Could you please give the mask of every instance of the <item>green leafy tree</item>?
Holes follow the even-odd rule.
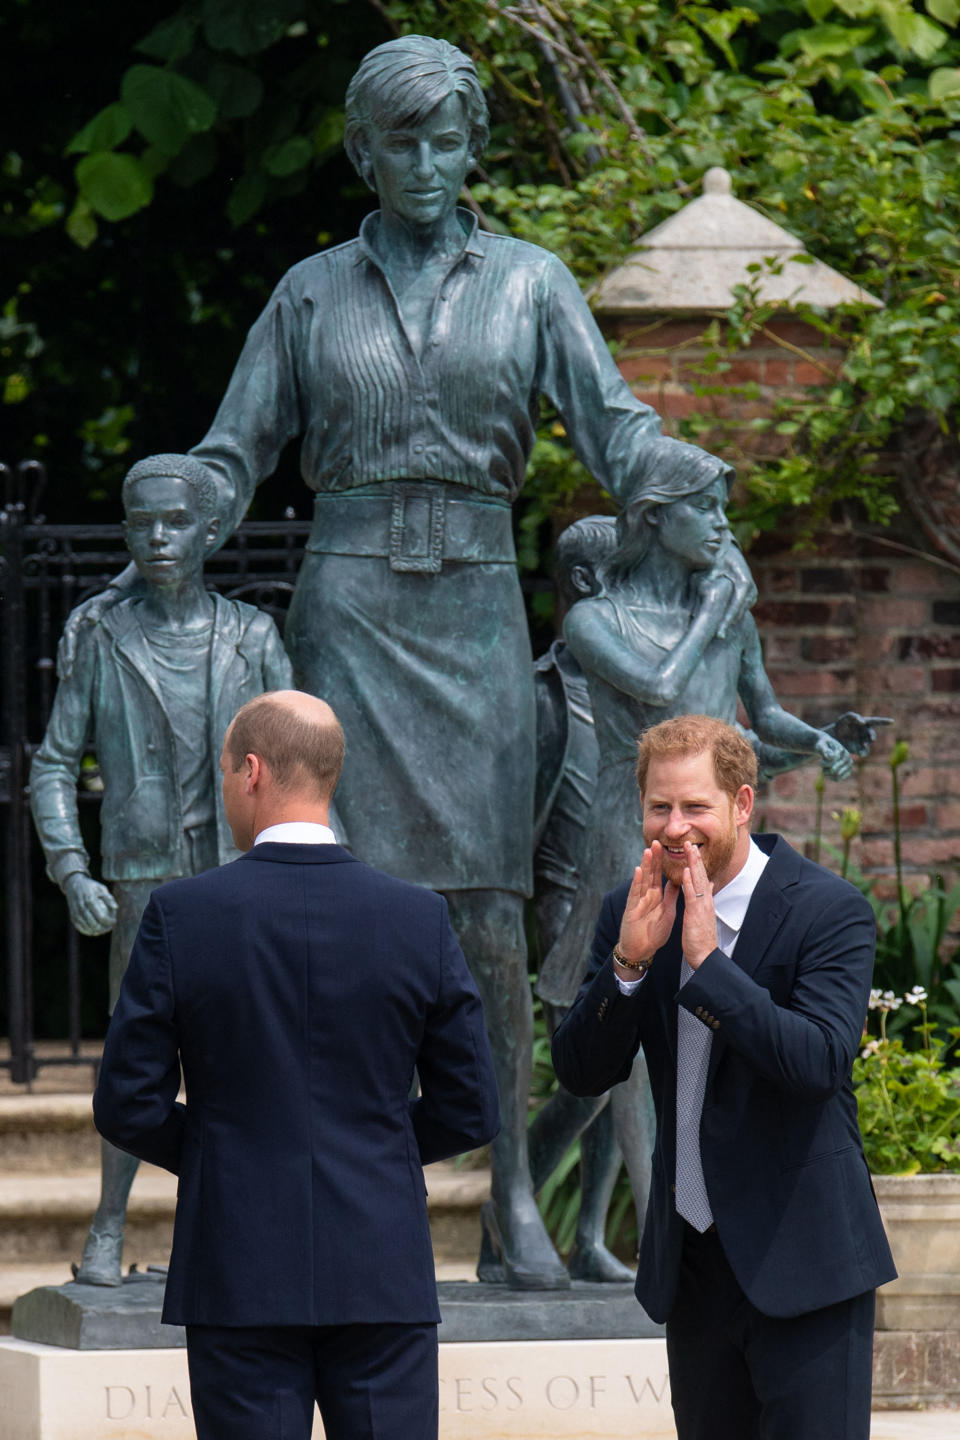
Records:
[[[300,0],[196,0],[175,10],[159,3],[102,23],[82,85],[70,91],[73,42],[98,20],[57,1],[43,7],[14,4],[0,24],[0,40],[53,71],[53,103],[38,136],[18,137],[4,160],[0,236],[17,255],[0,317],[6,433],[15,455],[49,451],[58,466],[81,470],[77,495],[113,497],[128,454],[193,443],[208,423],[246,328],[285,267],[312,249],[347,238],[372,200],[341,157],[343,94],[358,59],[372,44],[410,30],[444,35],[473,54],[493,104],[492,144],[465,198],[491,229],[505,229],[560,253],[585,285],[619,261],[647,230],[694,195],[705,168],[721,163],[734,174],[738,195],[795,232],[812,251],[883,298],[885,308],[862,317],[810,316],[825,338],[850,343],[841,374],[771,417],[779,448],[773,460],[742,433],[716,437],[709,396],[722,388],[732,352],[770,320],[751,281],[710,327],[703,414],[684,423],[684,434],[730,445],[744,482],[741,497],[745,535],[791,516],[799,531],[813,527],[838,503],[862,505],[871,519],[886,520],[896,507],[890,487],[903,430],[923,415],[956,439],[960,332],[960,194],[955,179],[960,117],[960,0],[811,0],[729,7],[620,0],[372,0],[366,5]],[[521,534],[524,564],[540,566],[549,513],[598,500],[549,416],[536,450]],[[290,463],[270,494],[303,500]]]

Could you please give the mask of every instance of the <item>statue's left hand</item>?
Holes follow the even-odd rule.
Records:
[[[839,780],[845,779],[851,774],[853,767],[853,756],[840,742],[822,730],[815,749],[821,761],[824,772],[831,778]]]
[[[862,716],[855,712],[846,712],[837,719],[824,727],[825,733],[835,738],[852,754],[858,756],[866,756],[877,736],[877,727],[893,724],[893,717]]]
[[[722,563],[723,570],[733,583],[733,595],[729,603],[727,612],[717,632],[718,638],[722,639],[730,634],[756,602],[758,594],[757,588],[744,555],[732,541],[725,552]]]

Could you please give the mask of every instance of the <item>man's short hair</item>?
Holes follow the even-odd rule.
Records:
[[[294,706],[276,698],[276,692],[266,692],[243,705],[234,718],[227,735],[226,746],[228,758],[234,772],[241,770],[246,754],[255,754],[267,765],[277,785],[282,789],[294,788],[306,780],[324,797],[332,796],[342,769],[345,747],[342,727],[335,716],[322,722],[307,717]]]
[[[346,99],[344,147],[356,171],[370,183],[364,171],[360,142],[368,125],[385,130],[415,126],[454,93],[461,98],[469,130],[470,152],[478,159],[489,138],[489,112],[473,61],[458,48],[441,39],[410,34],[385,43],[367,53],[349,84]]]
[[[204,520],[211,520],[217,512],[217,488],[214,478],[205,465],[194,457],[186,454],[173,453],[150,456],[136,463],[126,474],[122,488],[122,500],[126,510],[130,488],[138,481],[149,478],[167,477],[181,479],[194,491],[199,512]]]
[[[756,755],[747,739],[737,728],[718,719],[703,715],[683,715],[662,722],[644,732],[638,741],[637,780],[640,792],[644,794],[650,762],[654,759],[674,758],[711,753],[716,781],[719,787],[733,799],[744,784],[756,789],[758,772]]]
[[[564,529],[556,541],[554,560],[554,577],[564,599],[571,603],[579,598],[579,593],[572,584],[571,575],[575,566],[590,565],[595,575],[600,565],[613,553],[617,543],[616,520],[613,516],[591,515],[583,517]]]

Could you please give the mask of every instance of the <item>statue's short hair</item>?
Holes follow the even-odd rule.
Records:
[[[357,172],[373,187],[363,165],[361,143],[368,124],[383,130],[415,126],[453,93],[461,98],[469,128],[470,153],[478,159],[489,139],[489,113],[474,63],[465,53],[442,39],[410,34],[378,46],[365,56],[348,87],[346,98],[345,148]]]
[[[616,521],[613,516],[591,515],[581,518],[563,530],[556,541],[554,556],[554,577],[564,599],[570,603],[580,596],[571,583],[572,570],[577,566],[589,565],[596,574],[599,567],[612,553],[616,546]]]
[[[341,773],[345,751],[344,735],[339,721],[332,711],[322,720],[314,718],[278,696],[278,692],[266,692],[244,704],[234,717],[226,738],[227,757],[234,772],[241,770],[246,754],[255,754],[265,762],[280,789],[295,789],[307,782],[324,799],[332,796]]]
[[[169,477],[181,479],[194,491],[201,516],[206,520],[212,519],[217,513],[217,488],[213,476],[205,465],[194,457],[186,454],[173,453],[150,456],[138,462],[126,474],[122,488],[122,501],[126,509],[130,489],[137,481],[148,478]]]
[[[748,740],[738,728],[714,717],[696,714],[680,716],[661,722],[645,731],[638,741],[637,780],[641,795],[645,792],[649,765],[653,759],[676,758],[711,753],[717,785],[733,799],[744,784],[756,789],[758,772],[756,755]]]

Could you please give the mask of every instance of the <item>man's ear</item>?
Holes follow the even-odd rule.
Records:
[[[739,827],[749,824],[754,808],[755,793],[751,786],[744,784],[738,790],[734,799],[734,816],[735,824]]]
[[[245,786],[245,792],[250,795],[260,782],[263,775],[263,768],[259,757],[254,753],[248,753],[244,758]]]
[[[212,517],[208,523],[206,530],[205,542],[207,554],[211,554],[220,529],[220,521],[219,517]]]

